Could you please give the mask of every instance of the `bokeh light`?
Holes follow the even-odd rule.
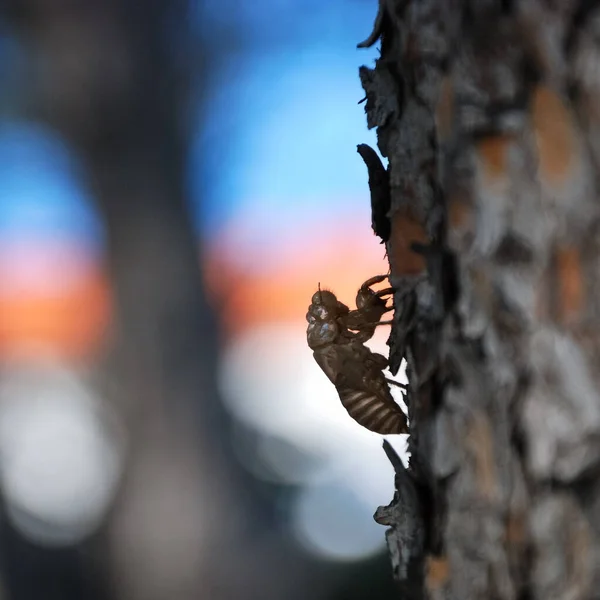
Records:
[[[121,470],[121,458],[124,441],[116,416],[90,391],[90,386],[80,376],[61,365],[49,361],[44,364],[13,364],[4,368],[0,378],[0,477],[10,515],[16,527],[27,537],[41,544],[55,545],[72,544],[93,532],[109,507]]]
[[[393,470],[381,447],[381,436],[368,431],[349,418],[338,397],[335,389],[316,364],[305,342],[305,328],[295,323],[270,323],[247,330],[245,334],[238,336],[224,356],[220,379],[223,398],[233,415],[259,436],[259,440],[241,447],[243,462],[256,476],[284,484],[302,486],[294,502],[293,527],[301,543],[310,551],[333,560],[344,560],[365,558],[382,549],[384,541],[380,526],[373,521],[373,507],[387,502],[393,494]],[[331,493],[345,505],[352,505],[351,513],[333,514],[334,508],[326,498]],[[385,352],[386,332],[380,331],[369,345],[374,351]],[[391,436],[392,442],[399,454],[406,459],[405,436]],[[406,384],[405,364],[394,380]],[[345,519],[355,520],[355,527],[343,534]],[[392,395],[403,405],[400,391],[392,387]],[[317,525],[322,519],[332,526],[323,529]]]
[[[197,140],[196,153],[209,157],[204,171],[212,185],[202,188],[198,179],[195,187],[212,198],[201,220],[205,233],[205,274],[214,306],[219,308],[225,330],[225,343],[220,372],[220,387],[224,403],[240,426],[234,440],[241,463],[260,480],[298,487],[290,507],[290,527],[299,544],[308,552],[332,561],[361,560],[383,549],[384,534],[372,518],[374,506],[388,502],[393,493],[393,471],[381,447],[381,437],[354,423],[340,403],[337,392],[315,362],[306,342],[306,310],[317,285],[333,290],[343,301],[352,306],[358,287],[371,276],[387,272],[385,250],[371,230],[367,171],[355,149],[358,142],[374,143],[374,134],[365,129],[362,108],[346,99],[363,97],[356,73],[356,56],[326,41],[298,51],[290,47],[276,55],[259,53],[242,59],[233,55],[224,63],[212,102],[211,121]],[[238,126],[231,144],[204,151],[213,140]],[[379,331],[370,346],[387,356],[386,331]],[[331,496],[349,508],[345,513],[332,514]],[[404,436],[396,436],[399,453],[406,457]],[[355,536],[345,528],[355,519]],[[398,389],[391,392],[402,403]],[[397,377],[405,382],[403,370]],[[321,520],[331,527],[320,527]]]
[[[8,515],[16,529],[33,542],[48,546],[72,545],[92,534],[108,510],[120,476],[124,434],[118,432],[117,419],[83,374],[86,362],[98,354],[105,342],[111,316],[110,290],[103,263],[104,234],[92,202],[83,185],[83,174],[75,155],[54,131],[37,123],[13,120],[0,122],[0,307],[0,477]]]
[[[349,561],[364,560],[381,551],[385,546],[385,542],[381,535],[381,531],[372,520],[373,508],[362,499],[343,481],[330,481],[326,483],[306,486],[297,496],[293,509],[293,527],[298,539],[306,549],[319,556],[328,560]]]
[[[103,233],[93,206],[82,186],[80,170],[74,157],[60,137],[48,129],[31,122],[0,123],[0,261],[0,358],[47,351],[78,359],[88,356],[98,351],[109,323],[111,306],[109,287],[102,263]]]
[[[111,344],[129,327],[114,316],[113,291],[106,263],[106,235],[94,203],[90,164],[52,128],[19,115],[36,90],[29,86],[29,41],[15,28],[4,35],[0,23],[0,68],[11,88],[0,92],[0,486],[11,526],[32,546],[75,551],[100,531],[106,562],[115,561],[115,579],[129,598],[137,576],[141,598],[188,597],[177,593],[193,580],[212,577],[211,556],[231,581],[224,556],[248,556],[267,565],[265,572],[274,579],[271,565],[287,548],[299,573],[302,559],[326,571],[368,559],[385,549],[385,533],[373,519],[374,508],[391,500],[395,478],[379,436],[359,426],[348,415],[306,343],[306,309],[318,284],[333,291],[351,307],[361,282],[388,269],[384,248],[372,232],[367,170],[355,148],[361,142],[376,147],[376,134],[366,128],[357,66],[373,62],[378,50],[356,51],[356,43],[368,35],[376,11],[372,3],[356,0],[333,2],[274,0],[253,4],[238,0],[195,2],[186,3],[198,46],[198,72],[199,88],[192,97],[191,151],[180,166],[186,170],[183,186],[188,193],[203,277],[222,332],[221,346],[201,340],[211,357],[218,353],[218,399],[213,388],[188,390],[184,381],[170,398],[130,398],[119,377],[104,377],[120,370],[121,354]],[[196,425],[181,423],[183,414],[214,424],[216,438],[230,436],[218,451],[204,438],[195,446],[188,437]],[[290,580],[287,585],[317,600],[329,584]],[[103,82],[101,74],[82,79],[99,87],[98,108],[111,99],[113,81]],[[388,328],[381,328],[369,345],[386,356]],[[405,436],[391,436],[390,442],[406,460]],[[187,47],[183,36],[168,41],[173,55]],[[213,527],[220,532],[219,549],[206,542]],[[252,484],[241,495],[231,473]],[[65,72],[86,60],[70,53]],[[44,12],[60,21],[70,6]],[[177,371],[199,364],[182,355]],[[187,64],[178,64],[170,81],[178,81]],[[229,522],[219,525],[211,516],[225,513]],[[392,394],[402,406],[402,394],[393,387]],[[247,518],[250,534],[237,524]],[[262,591],[261,574],[251,575]],[[404,366],[395,379],[405,383]],[[50,55],[35,68],[44,70]],[[56,88],[65,97],[74,90]]]

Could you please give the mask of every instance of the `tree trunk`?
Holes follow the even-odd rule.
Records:
[[[381,37],[381,54],[374,69],[362,67],[359,73],[367,96],[367,126],[377,128],[379,150],[389,160],[389,198],[382,198],[372,186],[375,213],[389,206],[390,233],[386,243],[393,285],[397,288],[394,323],[389,342],[392,369],[397,370],[403,356],[408,360],[411,465],[406,470],[395,460],[397,492],[390,506],[378,509],[376,520],[390,527],[387,537],[395,574],[402,588],[399,598],[541,598],[600,598],[597,564],[600,546],[600,397],[599,388],[600,296],[596,294],[599,244],[598,172],[600,160],[600,41],[600,9],[594,2],[382,0],[374,32],[361,46],[370,46]]]
[[[106,400],[115,405],[127,428],[129,447],[124,481],[91,557],[106,568],[118,598],[153,600],[195,598],[207,594],[212,598],[280,598],[303,593],[295,581],[307,577],[308,566],[284,540],[274,535],[258,547],[256,540],[272,524],[272,511],[233,457],[227,422],[217,388],[218,338],[216,318],[208,303],[199,265],[199,241],[192,226],[184,187],[189,121],[191,67],[197,67],[196,78],[202,83],[208,74],[192,61],[206,58],[186,27],[190,4],[180,0],[60,2],[10,1],[6,18],[18,30],[32,68],[24,113],[46,122],[62,134],[82,160],[107,233],[107,257],[116,300],[113,338],[104,363],[96,365],[104,374]],[[201,84],[195,91],[201,100],[206,90]]]

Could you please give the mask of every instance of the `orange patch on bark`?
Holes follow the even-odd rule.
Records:
[[[584,301],[584,284],[579,249],[572,247],[562,247],[557,250],[556,255],[557,280],[559,285],[558,304],[558,317],[562,323],[568,322],[579,315],[583,307]]]
[[[569,109],[558,95],[549,88],[542,86],[538,86],[533,95],[531,111],[538,154],[540,176],[551,184],[560,183],[566,179],[572,165],[576,152],[576,139],[573,120]]]
[[[422,224],[418,221],[408,206],[395,212],[391,220],[391,234],[388,252],[392,275],[416,275],[424,272],[427,266],[424,256],[412,250],[411,244],[415,243],[428,244],[430,240]]]
[[[568,532],[566,551],[567,562],[571,581],[577,581],[582,592],[579,597],[590,597],[590,590],[593,579],[592,575],[593,571],[592,540],[590,533],[590,527],[588,523],[584,521],[583,514],[581,518],[574,520]]]
[[[476,150],[483,165],[483,172],[484,182],[489,184],[505,176],[507,169],[507,155],[509,146],[513,139],[508,136],[494,136],[483,139],[476,144]]]
[[[448,560],[445,556],[441,557],[430,556],[429,555],[426,560],[426,586],[429,591],[438,590],[445,585],[449,578],[449,572],[450,572]]]
[[[451,230],[460,229],[471,224],[471,220],[473,215],[473,211],[471,205],[459,196],[450,197],[448,204],[448,225]]]
[[[435,120],[438,138],[442,142],[448,139],[452,132],[453,126],[454,104],[454,90],[451,78],[445,75],[441,83],[439,96],[435,111]]]
[[[526,535],[525,518],[523,514],[517,514],[511,513],[508,517],[505,534],[507,543],[511,545],[516,545],[521,544],[525,541]]]
[[[494,457],[492,434],[492,430],[488,418],[481,411],[475,414],[468,429],[466,439],[466,445],[470,452],[475,462],[475,469],[479,491],[482,497],[488,500],[492,500],[496,492],[496,471]]]

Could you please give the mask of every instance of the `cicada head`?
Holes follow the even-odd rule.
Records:
[[[334,293],[328,290],[321,290],[319,285],[318,291],[314,293],[311,299],[311,304],[307,313],[306,318],[309,324],[307,331],[307,338],[309,346],[314,349],[333,343],[338,337],[340,333],[340,326],[337,320],[339,316],[348,314],[349,310],[347,306],[340,302],[337,298]]]
[[[329,307],[334,308],[337,306],[338,302],[336,295],[332,292],[328,290],[321,290],[319,285],[318,291],[314,293],[311,299],[311,304],[316,305],[320,305]]]
[[[319,285],[319,290],[312,295],[310,307],[306,317],[309,322],[311,316],[317,317],[321,320],[335,319],[341,316],[349,313],[349,309],[346,305],[339,301],[334,293],[328,290],[322,290]]]

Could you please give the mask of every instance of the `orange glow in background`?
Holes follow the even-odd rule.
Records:
[[[50,351],[64,359],[81,360],[91,359],[99,350],[104,340],[111,316],[111,303],[108,279],[99,261],[85,254],[77,244],[32,243],[15,248],[0,243],[0,358],[4,359],[19,356],[30,356]]]
[[[381,449],[381,438],[352,421],[339,400],[335,388],[319,368],[306,341],[306,312],[316,288],[330,289],[347,305],[354,308],[357,289],[368,277],[389,272],[385,249],[371,229],[368,174],[356,150],[356,142],[376,143],[374,132],[366,130],[362,109],[349,99],[362,97],[354,56],[321,47],[301,53],[257,55],[222,88],[229,102],[218,102],[209,112],[216,131],[199,129],[190,160],[191,199],[201,209],[202,223],[192,223],[203,245],[197,277],[204,277],[222,331],[216,380],[220,401],[233,426],[230,440],[241,465],[257,479],[295,488],[285,501],[288,531],[308,553],[330,560],[357,561],[381,551],[385,543],[379,526],[372,520],[372,507],[387,501],[393,492],[393,470]],[[96,433],[102,427],[90,416],[104,401],[94,396],[84,376],[107,347],[113,308],[111,284],[102,262],[106,236],[85,181],[79,179],[78,159],[55,133],[31,124],[18,124],[0,131],[0,187],[4,195],[0,205],[0,364],[10,373],[26,367],[25,387],[13,401],[17,415],[29,409],[29,431],[42,431],[31,467],[14,469],[14,503],[28,501],[42,511],[45,485],[50,498],[93,498],[86,486],[96,477],[112,485],[111,449]],[[374,351],[387,353],[388,327],[381,327],[369,342]],[[51,365],[48,375],[38,376],[50,354],[68,375]],[[294,139],[293,152],[281,152],[281,139]],[[22,480],[34,493],[18,496]],[[324,92],[317,102],[312,95],[315,85]],[[70,476],[60,483],[53,473],[61,471]],[[217,161],[219,176],[214,178],[211,157]],[[403,436],[396,436],[397,451],[402,452]],[[224,137],[232,142],[213,153]],[[62,433],[71,427],[76,444]],[[332,511],[331,496],[339,498],[336,510]],[[264,81],[269,81],[269,96],[264,96]],[[64,510],[64,501],[56,502],[56,511]],[[18,450],[27,458],[30,447]],[[26,441],[32,436],[26,431],[20,437]]]
[[[305,317],[311,298],[320,283],[321,289],[330,289],[346,304],[355,308],[355,297],[359,286],[367,279],[377,274],[387,273],[389,268],[385,255],[385,250],[370,228],[369,223],[357,218],[326,237],[315,237],[313,232],[307,229],[304,243],[287,254],[285,262],[273,262],[263,270],[257,269],[247,274],[236,258],[241,253],[251,253],[251,249],[240,248],[233,237],[227,231],[213,247],[208,249],[205,272],[209,292],[215,305],[221,313],[225,336],[234,337],[247,329],[261,324],[279,321],[305,323]]]

